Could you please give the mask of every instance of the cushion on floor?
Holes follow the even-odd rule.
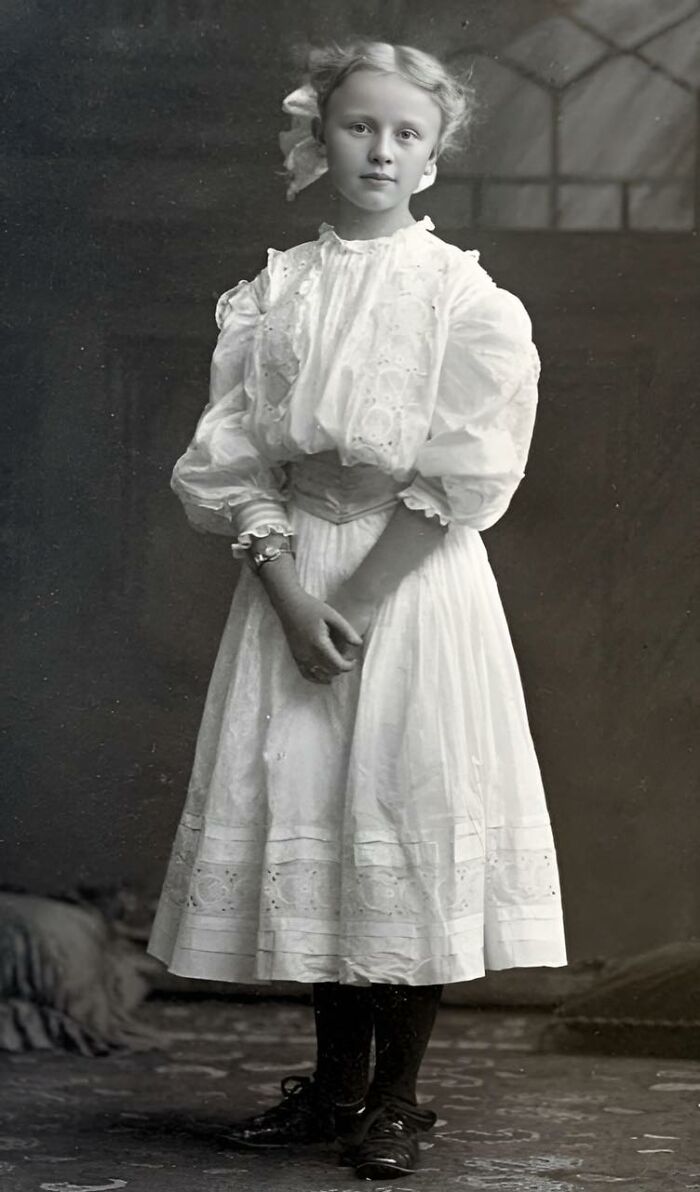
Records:
[[[691,940],[674,942],[625,960],[608,962],[591,988],[568,998],[558,1007],[545,1041],[548,1046],[558,1050],[599,1051],[629,1054],[653,1054],[697,1058],[700,1053],[700,941]]]
[[[117,933],[98,909],[57,899],[18,893],[0,892],[0,1049],[12,1052],[52,1049],[76,1051],[86,1055],[105,1054],[116,1048],[146,1049],[158,1046],[162,1042],[158,1034],[132,1016],[148,990],[147,974],[151,961]]]

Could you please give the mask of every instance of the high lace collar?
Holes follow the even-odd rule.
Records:
[[[332,225],[324,222],[319,226],[319,239],[333,242],[345,250],[360,253],[374,252],[388,244],[395,239],[414,234],[418,230],[433,231],[435,226],[430,216],[426,215],[413,223],[400,228],[390,234],[378,237],[362,239],[345,239],[339,236]]]

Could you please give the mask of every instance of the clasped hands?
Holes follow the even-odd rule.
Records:
[[[314,597],[301,587],[291,554],[286,553],[274,561],[264,565],[259,573],[280,620],[297,666],[304,677],[314,682],[330,683],[333,677],[354,668],[363,646],[363,639],[381,602],[395,592],[406,577],[421,566],[443,543],[448,526],[438,517],[428,516],[399,502],[381,534],[357,568],[336,591],[329,593],[329,603]]]
[[[278,615],[297,666],[302,675],[312,682],[330,683],[334,677],[355,667],[363,646],[363,639],[375,616],[377,607],[386,598],[443,543],[447,527],[436,517],[425,517],[421,511],[410,510],[400,502],[383,531],[355,571],[329,597],[328,603],[310,594],[300,585],[292,557],[289,553],[263,566],[259,574]]]
[[[370,624],[374,610],[370,603],[359,599],[342,588],[331,597],[331,604],[313,596],[300,587],[288,604],[285,613],[281,618],[286,637],[298,668],[303,677],[311,682],[328,685],[339,674],[353,670],[362,654],[363,638]]]

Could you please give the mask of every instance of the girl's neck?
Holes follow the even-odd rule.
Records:
[[[354,240],[371,239],[391,235],[395,232],[416,222],[407,204],[398,206],[387,211],[375,212],[365,211],[347,202],[340,196],[338,202],[337,218],[334,227],[336,234],[343,239]]]

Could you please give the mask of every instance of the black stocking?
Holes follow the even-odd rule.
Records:
[[[369,1064],[373,1025],[373,1006],[370,986],[344,985],[333,981],[313,984],[314,1013],[317,1042],[317,1061],[315,1078],[321,1092],[337,1105],[353,1106],[365,1099],[369,1077]]]
[[[391,1095],[415,1105],[417,1077],[433,1028],[442,992],[443,985],[419,986],[380,984],[353,986],[332,982],[314,983],[313,991],[317,1046],[316,1080],[323,1093],[336,1104],[351,1106],[363,1100],[367,1093],[370,1051],[373,1028],[375,1033],[376,1061],[369,1097],[372,1103]]]
[[[416,1084],[419,1070],[432,1032],[443,987],[439,985],[416,986],[383,984],[372,984],[371,989],[375,1027],[376,1057],[375,1071],[369,1095],[372,1103],[391,1095],[417,1105]]]

